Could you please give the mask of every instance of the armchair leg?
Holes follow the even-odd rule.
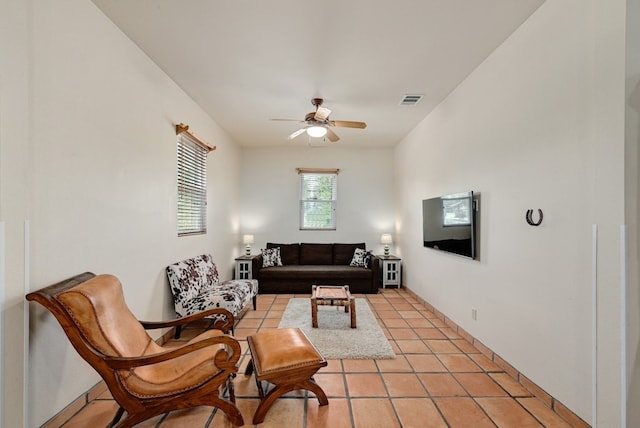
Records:
[[[230,402],[231,401],[234,405],[236,402],[235,392],[234,381],[235,376],[236,378],[236,373],[231,373],[233,374],[230,374],[227,380],[227,388]]]
[[[121,407],[119,407],[111,422],[109,424],[107,428],[110,428],[115,427],[121,418],[124,412],[124,409]]]
[[[245,370],[245,375],[247,376],[252,374],[254,369],[253,363],[253,359],[250,359]]]
[[[257,307],[257,297],[255,294],[252,299],[253,306],[253,310],[255,311]]]
[[[175,329],[174,339],[179,339],[181,334],[182,326],[180,325],[178,326],[176,326]]]

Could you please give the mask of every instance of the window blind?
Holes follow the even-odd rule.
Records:
[[[190,137],[187,133],[182,133],[178,135],[177,148],[177,174],[178,196],[177,204],[178,226],[178,236],[206,233],[206,158],[209,150]]]
[[[300,230],[336,230],[336,225],[337,180],[337,173],[308,173],[300,172]]]

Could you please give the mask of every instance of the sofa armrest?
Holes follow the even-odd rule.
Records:
[[[259,281],[259,272],[263,265],[263,259],[262,254],[259,254],[252,257],[252,273],[253,279],[258,279]]]
[[[372,255],[370,261],[370,268],[373,271],[372,278],[374,286],[377,289],[379,286],[381,275],[381,259],[375,255]]]

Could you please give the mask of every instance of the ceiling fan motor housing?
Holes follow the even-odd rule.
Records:
[[[321,138],[326,135],[330,142],[337,142],[340,138],[329,128],[334,127],[343,127],[364,129],[367,123],[361,122],[328,120],[332,110],[322,107],[323,98],[312,98],[311,102],[316,108],[315,112],[306,113],[304,121],[307,125],[289,135],[288,139],[292,139],[300,135],[305,132],[311,137],[316,138]],[[280,120],[297,121],[292,119],[271,119],[274,120]]]

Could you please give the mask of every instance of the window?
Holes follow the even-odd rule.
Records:
[[[213,149],[192,134],[187,131],[188,127],[177,125],[175,130],[178,134],[177,143],[177,177],[178,195],[177,204],[178,236],[206,233],[206,161],[208,152]]]
[[[336,230],[336,225],[337,178],[338,170],[320,170],[298,169],[300,177],[300,230]]]

